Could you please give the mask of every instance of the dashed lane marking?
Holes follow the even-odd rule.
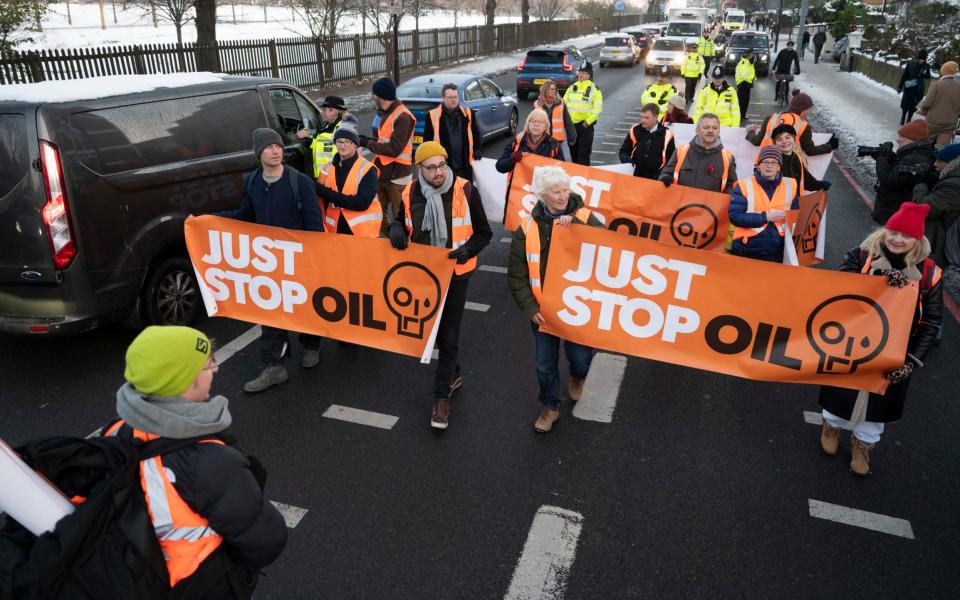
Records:
[[[597,154],[608,154],[615,155],[618,153],[614,151],[596,150],[592,150],[592,153]]]
[[[909,539],[915,539],[913,531],[909,521],[876,513],[850,508],[808,498],[809,512],[812,517],[823,519]]]
[[[270,502],[276,507],[283,517],[286,527],[291,529],[296,528],[308,511],[307,509],[302,508],[279,502],[271,500]]]
[[[498,266],[492,265],[480,265],[478,268],[479,270],[484,271],[502,274],[506,274],[509,270],[505,267]]]
[[[577,543],[582,529],[583,516],[578,512],[553,506],[546,505],[540,507],[535,516],[522,553],[514,572],[505,600],[558,600],[563,598],[567,581],[575,556]]]
[[[616,142],[605,142],[601,141],[600,144],[606,145],[619,146],[620,144]]]
[[[397,423],[398,417],[393,416],[380,413],[333,404],[322,415],[322,417],[389,430]]]
[[[261,333],[261,325],[256,325],[220,348],[215,352],[214,357],[218,364],[222,365],[238,352],[260,337]]]
[[[486,312],[490,309],[490,305],[468,301],[465,304],[465,309],[470,310],[481,312]]]
[[[806,423],[816,425],[822,425],[823,421],[821,413],[814,412],[810,411],[803,411],[804,419]]]
[[[627,365],[627,357],[606,353],[598,353],[594,357],[584,385],[581,398],[575,405],[573,411],[573,416],[579,419],[611,423]]]

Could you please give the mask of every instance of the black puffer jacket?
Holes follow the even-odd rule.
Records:
[[[870,216],[877,222],[882,225],[897,211],[903,202],[912,200],[914,186],[925,181],[935,160],[935,149],[928,139],[923,139],[902,147],[895,152],[882,151],[876,157],[877,192],[875,206]],[[917,175],[901,172],[904,167],[916,167]]]

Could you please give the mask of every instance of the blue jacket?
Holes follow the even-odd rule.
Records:
[[[767,222],[766,214],[761,212],[747,212],[747,199],[743,194],[739,185],[734,185],[728,210],[729,219],[735,227],[753,228],[766,226],[763,232],[749,239],[746,245],[738,237],[733,240],[732,249],[742,253],[757,256],[767,256],[776,255],[783,252],[785,238],[781,236],[773,224]],[[768,198],[772,198],[774,192],[783,178],[778,174],[774,180],[767,180],[760,175],[759,171],[755,169],[754,174],[757,181],[766,194]],[[795,185],[796,192],[790,204],[790,209],[799,209],[799,187]],[[749,180],[743,179],[742,184],[747,185]]]
[[[253,174],[253,183],[250,195],[244,187],[242,205],[234,210],[214,213],[218,216],[293,230],[323,231],[323,219],[315,189],[315,183],[305,175],[290,167],[285,166],[281,179],[272,184],[267,184],[262,175],[262,170],[258,169]],[[299,202],[295,196],[290,180],[294,176],[298,178]]]

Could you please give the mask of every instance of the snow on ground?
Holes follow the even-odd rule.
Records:
[[[160,88],[181,87],[221,81],[224,76],[211,73],[210,72],[138,75],[123,75],[99,77],[78,80],[48,81],[32,84],[5,85],[0,87],[0,101],[47,102],[65,102],[144,92]]]

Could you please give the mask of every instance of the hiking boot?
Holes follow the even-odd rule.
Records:
[[[538,418],[535,422],[535,430],[539,433],[545,433],[551,431],[554,424],[559,418],[560,410],[554,410],[546,407],[542,407],[539,412]]]
[[[288,379],[288,374],[284,365],[271,365],[264,368],[256,378],[244,384],[243,390],[249,393],[258,393],[266,390],[274,386],[285,383]]]
[[[867,444],[852,436],[850,469],[854,474],[863,477],[870,475],[869,453],[875,444]]]
[[[320,358],[318,350],[304,349],[304,351],[301,363],[302,368],[307,369],[315,367],[319,364]]]
[[[570,376],[568,387],[568,395],[571,400],[575,402],[581,398],[584,384],[584,379]]]
[[[840,429],[832,427],[825,419],[822,425],[822,429],[820,439],[820,446],[824,453],[831,456],[837,455],[840,433]]]
[[[463,382],[462,376],[458,372],[454,377],[450,386],[450,390],[451,394],[461,387]]]
[[[436,398],[434,402],[431,420],[431,426],[434,428],[444,430],[449,426],[450,403],[448,399],[444,398]]]

